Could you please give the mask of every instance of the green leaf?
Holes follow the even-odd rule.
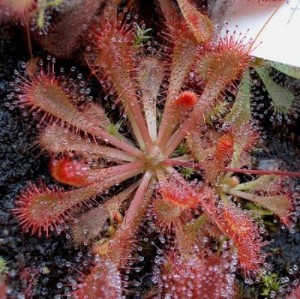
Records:
[[[257,179],[243,183],[238,184],[236,187],[232,188],[234,190],[248,191],[267,190],[267,188],[272,188],[272,185],[276,179],[277,178],[273,175],[262,175]]]
[[[250,103],[250,80],[249,71],[245,72],[245,73],[240,85],[239,91],[236,97],[235,102],[231,110],[227,115],[225,118],[225,121],[235,124],[236,126],[240,126],[244,124],[249,122],[251,118]]]
[[[209,124],[212,124],[212,122],[217,120],[221,118],[222,116],[222,115],[226,114],[227,111],[228,113],[227,105],[228,107],[228,102],[224,101],[218,101],[220,102],[216,102],[212,110],[208,112],[208,113],[205,117],[205,122]]]
[[[151,39],[151,33],[149,33],[153,30],[150,28],[147,29],[140,27],[138,24],[136,30],[136,35],[134,43],[135,48],[136,47],[138,47],[142,45],[150,39]]]
[[[7,263],[4,259],[5,258],[0,257],[0,277],[7,273],[8,270]]]
[[[106,129],[108,133],[116,137],[121,138],[122,136],[119,132],[120,129],[123,123],[123,121],[121,120],[114,124],[112,123],[109,124]]]
[[[261,216],[266,216],[273,215],[273,212],[270,211],[259,206],[258,206],[251,202],[247,202],[246,207],[249,209],[258,216],[263,217]]]
[[[180,173],[187,179],[188,179],[195,173],[193,168],[185,167],[181,169],[180,168]]]
[[[292,105],[295,99],[293,93],[281,86],[275,83],[269,75],[268,69],[259,67],[255,67],[255,70],[261,79],[265,87],[269,93],[272,99],[273,110],[274,109],[276,113],[283,114],[288,114],[291,110]]]
[[[268,64],[274,68],[282,73],[283,73],[287,75],[295,78],[300,79],[300,68],[298,67],[293,66],[280,63],[276,62],[271,62],[271,60]]]

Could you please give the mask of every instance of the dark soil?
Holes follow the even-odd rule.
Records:
[[[66,233],[59,236],[52,235],[48,238],[38,238],[22,232],[12,212],[16,196],[28,185],[29,181],[38,181],[42,178],[48,185],[52,183],[47,170],[47,158],[39,157],[39,150],[31,148],[36,132],[36,124],[32,119],[22,116],[22,111],[14,106],[14,101],[8,96],[12,91],[9,83],[13,78],[13,70],[17,69],[21,61],[26,61],[26,41],[22,40],[23,34],[15,28],[5,27],[0,29],[0,142],[0,227],[0,256],[4,258],[8,266],[7,282],[8,286],[9,298],[61,298],[62,294],[67,295],[74,281],[81,272],[86,272],[91,256],[86,250],[75,249]]]

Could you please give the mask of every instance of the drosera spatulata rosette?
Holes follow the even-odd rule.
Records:
[[[175,277],[186,268],[194,275],[201,277],[205,267],[212,267],[219,270],[205,273],[217,278],[221,285],[214,295],[232,299],[234,292],[234,274],[237,266],[247,276],[257,274],[266,259],[262,249],[266,244],[261,235],[262,230],[250,212],[242,209],[239,201],[247,200],[270,211],[279,217],[284,224],[292,227],[291,214],[293,207],[292,196],[282,189],[276,178],[278,174],[283,176],[300,175],[295,173],[253,170],[256,177],[246,182],[241,181],[237,173],[250,171],[241,168],[250,165],[250,153],[259,134],[251,118],[250,105],[243,105],[241,95],[237,94],[237,101],[233,104],[226,102],[226,89],[240,79],[250,64],[249,45],[245,45],[229,36],[218,41],[213,41],[212,25],[208,17],[197,11],[191,3],[185,0],[178,3],[183,15],[177,14],[174,5],[161,0],[161,8],[166,17],[168,28],[178,34],[172,39],[166,53],[162,50],[144,52],[142,47],[136,47],[134,26],[129,21],[119,20],[115,3],[107,4],[105,12],[106,18],[101,18],[90,28],[89,41],[85,58],[91,71],[114,99],[113,105],[120,107],[122,118],[121,127],[108,117],[109,113],[89,98],[87,87],[81,76],[76,80],[70,80],[64,73],[56,72],[53,58],[37,68],[31,62],[19,73],[15,82],[15,93],[20,105],[39,116],[42,128],[36,140],[43,151],[50,155],[50,171],[53,178],[67,187],[51,189],[45,186],[31,185],[19,195],[14,212],[24,230],[33,233],[49,235],[50,230],[60,230],[66,222],[71,229],[74,242],[86,245],[91,244],[92,250],[99,258],[90,274],[83,279],[79,289],[73,293],[75,298],[105,298],[105,294],[117,298],[122,297],[121,273],[134,259],[133,254],[139,241],[137,235],[141,224],[150,216],[158,232],[172,241],[166,248],[166,263],[160,267],[164,276],[159,279],[162,284],[166,281],[175,288],[172,295],[164,284],[157,292],[161,295],[176,298],[182,294],[182,290],[189,281],[185,278],[178,284]],[[190,72],[199,77],[202,92],[187,85]],[[196,289],[191,292],[191,298],[198,298],[201,287],[207,288],[207,280],[200,281]],[[181,173],[185,168],[192,169],[192,179],[186,179]],[[218,240],[218,250],[212,250],[209,238]],[[198,248],[204,249],[210,259],[205,260]],[[180,30],[174,26],[176,19],[180,25]],[[106,279],[105,274],[113,276],[112,280]],[[165,61],[166,54],[172,58]],[[236,257],[231,258],[229,252]]]

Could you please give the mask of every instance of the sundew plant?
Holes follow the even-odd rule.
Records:
[[[12,97],[23,107],[38,119],[41,127],[35,143],[50,159],[50,174],[61,186],[49,188],[42,182],[36,185],[32,183],[17,197],[13,212],[25,232],[43,237],[66,230],[72,237],[72,242],[81,246],[88,246],[96,258],[88,273],[84,273],[67,297],[74,298],[130,298],[137,291],[144,298],[234,298],[238,292],[237,275],[251,281],[260,275],[265,265],[266,228],[255,211],[259,210],[272,215],[288,228],[293,228],[296,222],[295,197],[287,179],[300,174],[279,169],[263,170],[254,168],[251,154],[261,140],[259,124],[252,118],[249,68],[253,66],[250,43],[237,34],[228,34],[223,38],[216,37],[212,21],[189,0],[168,1],[158,0],[157,8],[166,25],[156,41],[150,41],[151,29],[147,29],[126,11],[119,9],[119,1],[102,1],[102,10],[94,16],[85,32],[84,62],[104,90],[106,103],[104,108],[91,97],[93,93],[80,73],[74,80],[74,69],[69,72],[60,69],[53,56],[43,61],[35,58],[22,65],[22,69],[17,72]],[[143,290],[136,291],[140,268],[135,265],[147,262],[149,282]],[[143,255],[146,246],[159,247],[157,257]],[[60,1],[53,1],[53,5],[60,6]],[[44,1],[47,8],[52,3]]]

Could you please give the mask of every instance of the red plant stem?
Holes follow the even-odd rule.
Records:
[[[227,172],[231,172],[248,174],[267,175],[290,176],[288,177],[300,177],[300,172],[294,172],[275,170],[270,170],[250,169],[245,169],[237,168],[225,167],[223,170]],[[203,164],[191,161],[182,161],[174,159],[166,159],[165,161],[164,159],[164,164],[172,166],[179,166],[186,167],[197,168],[201,170],[204,170],[204,166]]]
[[[129,96],[124,94],[124,90],[129,89],[135,90],[130,84],[129,86],[130,80],[127,86],[123,86],[120,82],[115,88],[119,92],[121,100],[125,109],[125,113],[126,113],[130,122],[133,132],[140,147],[143,149],[147,146],[153,143],[148,130],[145,119],[142,112],[141,106],[134,92],[130,93],[129,91]],[[119,91],[117,87],[117,86],[119,86]],[[114,80],[117,82],[119,80]]]
[[[224,170],[226,171],[240,173],[249,174],[268,175],[288,176],[291,177],[300,177],[300,172],[278,171],[280,170],[262,170],[256,169],[258,170],[250,169],[245,169],[235,168],[225,167]]]
[[[110,75],[114,84],[114,88],[120,96],[120,99],[123,104],[124,110],[127,115],[131,125],[134,134],[141,148],[144,149],[146,145],[151,145],[152,141],[147,127],[139,101],[135,93],[135,89],[131,79],[126,71],[126,67],[118,64],[116,65],[113,63],[111,66]]]
[[[116,183],[119,176],[122,177],[122,175],[128,172],[135,171],[142,172],[144,168],[144,162],[142,161],[136,161],[138,162],[133,162],[111,167],[105,168],[99,170],[91,171],[87,174],[90,181],[98,181],[115,180]]]
[[[172,154],[177,147],[182,141],[186,135],[200,124],[205,122],[205,114],[209,113],[210,108],[221,89],[213,87],[210,85],[205,88],[203,93],[196,106],[190,115],[170,138],[165,148],[165,155],[168,156]]]
[[[168,91],[168,95],[166,101],[164,110],[159,128],[158,137],[157,142],[161,148],[165,146],[174,130],[175,125],[177,124],[173,109],[174,107],[174,103],[180,91],[180,86],[182,86],[185,79],[191,66],[194,61],[197,44],[193,40],[181,38],[176,44],[174,49],[173,60],[171,70],[170,81]]]
[[[139,210],[143,205],[143,201],[147,190],[152,178],[152,173],[151,171],[147,171],[144,175],[140,184],[133,198],[127,211],[121,226],[121,229],[125,230],[131,227],[131,225],[136,218],[136,216]]]
[[[89,126],[90,127],[82,128],[78,128],[93,135],[99,136],[102,139],[107,142],[124,151],[137,157],[141,157],[143,154],[139,149],[127,143],[126,143],[118,138],[106,132],[100,128],[97,128]]]
[[[92,124],[88,122],[86,118],[82,117],[82,116],[79,112],[75,122],[73,119],[67,121],[73,126],[84,132],[86,132],[94,136],[100,137],[103,141],[107,142],[120,149],[136,157],[142,157],[143,153],[137,148],[127,143],[112,135],[108,133],[100,127],[96,127]]]
[[[177,166],[188,167],[195,168],[204,169],[204,166],[201,164],[196,162],[190,161],[182,161],[174,159],[166,159],[165,161],[164,159],[164,164],[172,166]]]

